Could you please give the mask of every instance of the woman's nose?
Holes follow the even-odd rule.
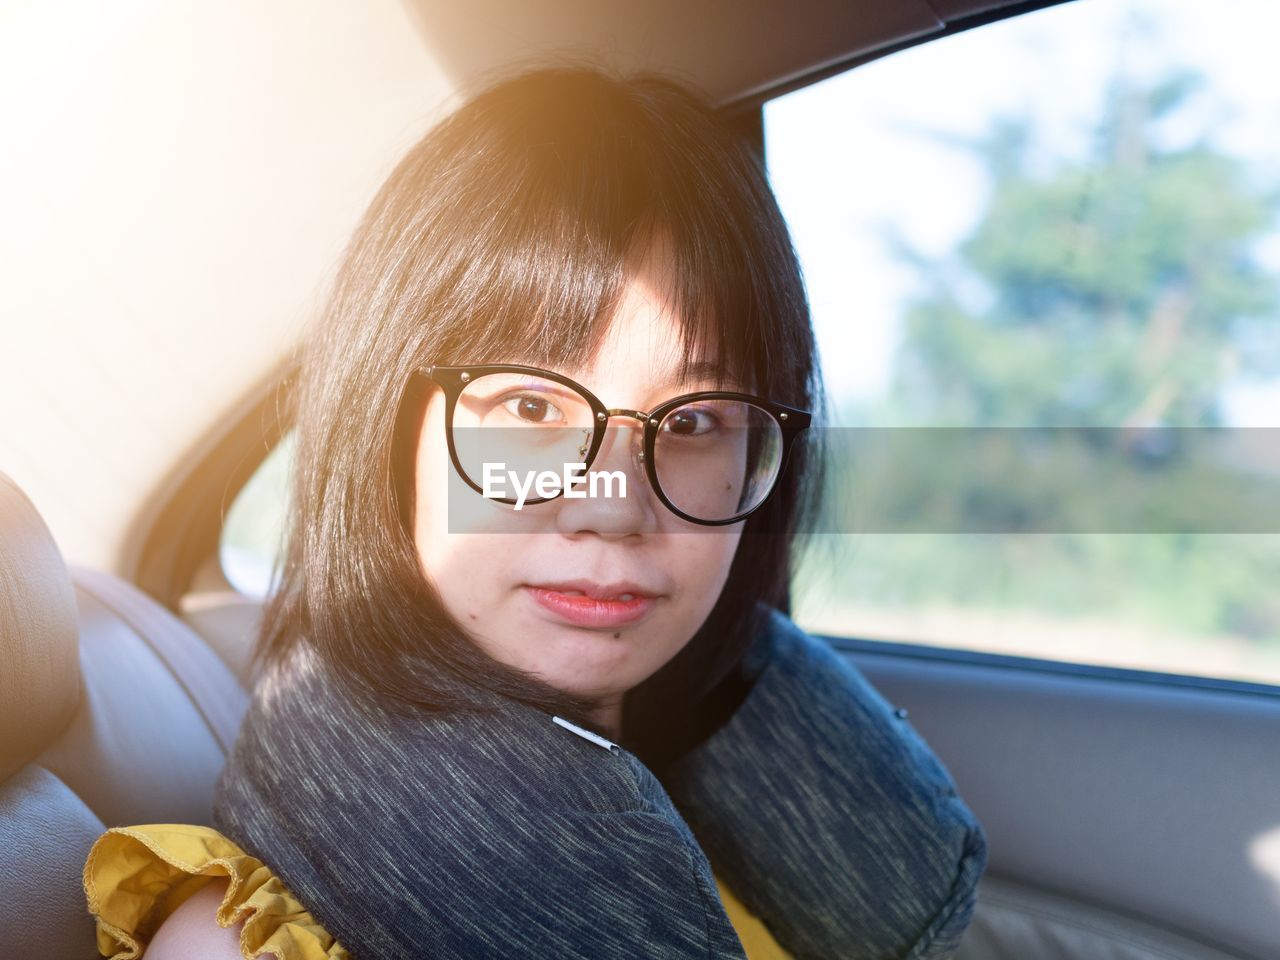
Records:
[[[557,529],[566,534],[593,533],[612,539],[618,539],[635,534],[653,532],[657,527],[656,502],[648,485],[644,462],[642,425],[625,423],[616,426],[611,423],[607,428],[596,456],[582,483],[577,484],[579,496],[561,496],[558,500]]]

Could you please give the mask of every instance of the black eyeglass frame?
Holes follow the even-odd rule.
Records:
[[[634,419],[643,424],[642,457],[650,487],[666,508],[684,520],[706,526],[722,526],[740,522],[764,506],[772,496],[785,469],[795,440],[812,422],[812,413],[750,394],[728,391],[700,391],[679,395],[664,402],[648,412],[623,408],[608,408],[588,389],[570,378],[542,368],[516,364],[484,364],[463,366],[434,365],[420,371],[423,376],[441,386],[446,401],[445,416],[446,441],[451,461],[457,474],[471,489],[483,495],[483,488],[473,481],[462,466],[454,444],[453,419],[459,397],[468,383],[487,375],[504,373],[527,374],[549,379],[573,390],[584,398],[593,412],[593,426],[590,444],[583,459],[584,469],[589,471],[601,445],[610,419],[616,416]],[[771,415],[781,430],[782,448],[779,467],[767,494],[751,509],[728,519],[708,520],[691,516],[674,505],[663,491],[656,472],[655,457],[658,429],[666,416],[676,409],[692,402],[711,399],[735,400],[749,403]],[[524,500],[525,505],[541,503],[558,498],[553,497]],[[518,502],[510,498],[492,498],[507,505]]]

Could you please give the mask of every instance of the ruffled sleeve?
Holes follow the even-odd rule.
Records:
[[[162,824],[108,829],[94,844],[84,867],[84,883],[89,909],[96,919],[98,950],[112,960],[132,960],[139,957],[162,922],[201,887],[220,877],[230,878],[227,890],[215,916],[224,928],[245,921],[240,940],[241,954],[248,960],[267,954],[282,960],[350,960],[347,951],[331,937],[270,869],[213,828],[192,825]]]

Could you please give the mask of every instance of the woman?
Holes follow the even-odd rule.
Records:
[[[981,831],[935,758],[855,671],[776,611],[786,600],[792,534],[813,503],[814,453],[801,439],[821,396],[803,287],[785,227],[756,160],[697,99],[667,81],[561,68],[523,75],[476,96],[414,148],[382,188],[351,243],[323,322],[304,357],[297,409],[298,453],[287,558],[262,633],[263,677],[215,799],[215,830],[144,827],[104,835],[85,868],[104,953],[150,939],[150,956],[408,957],[743,957],[743,940],[754,956],[947,957],[968,921],[986,853]]]

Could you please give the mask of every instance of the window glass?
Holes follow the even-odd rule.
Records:
[[[1130,462],[1141,454],[1144,482],[1196,480],[1179,444],[1205,430],[1247,435],[1255,453],[1243,464],[1218,455],[1197,464],[1232,482],[1244,475],[1275,485],[1280,476],[1274,428],[1280,425],[1280,85],[1272,81],[1280,7],[1266,0],[1208,4],[1195,0],[1078,0],[909,49],[767,103],[764,118],[768,168],[805,271],[829,393],[832,434],[854,429],[1103,428],[1094,435]],[[1066,529],[1028,523],[1022,532],[966,527],[967,532],[827,525],[814,537],[793,586],[795,615],[806,626],[823,632],[1280,683],[1280,530],[1273,498],[1253,526]],[[948,462],[900,462],[896,497],[927,483],[946,485],[970,506],[990,500],[990,479]],[[829,484],[836,498],[857,499],[865,467],[837,457]],[[1108,495],[1102,473],[1085,473],[1072,489],[1097,500]]]
[[[229,583],[240,593],[254,597],[265,597],[274,582],[278,554],[281,548],[290,487],[294,448],[294,435],[291,430],[272,450],[234,500],[225,517],[220,544],[220,565]]]

